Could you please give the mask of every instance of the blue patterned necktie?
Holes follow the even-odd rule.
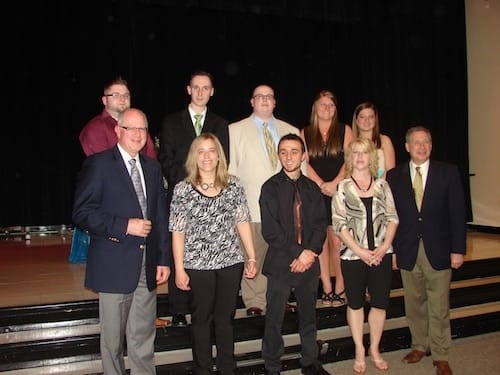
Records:
[[[137,168],[135,159],[129,159],[129,163],[131,167],[130,174],[142,211],[143,217],[145,220],[147,217],[147,203],[146,198],[144,193],[140,176],[139,172]]]

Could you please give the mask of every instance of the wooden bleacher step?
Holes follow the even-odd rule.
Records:
[[[41,369],[46,373],[75,374],[100,374],[98,308],[97,301],[82,301],[82,302],[0,309],[0,372],[12,375],[32,374]],[[495,331],[500,331],[500,277],[498,273],[500,258],[467,262],[461,269],[453,272],[451,296],[452,331],[455,338]],[[353,357],[352,341],[345,319],[345,308],[324,307],[318,299],[317,311],[318,321],[318,338],[323,349],[322,362],[333,362]],[[191,359],[189,331],[184,328],[165,327],[157,330],[156,355],[158,374],[189,374]],[[262,361],[260,357],[261,338],[264,325],[264,317],[246,317],[241,300],[235,322],[236,350],[241,374],[262,371]],[[409,345],[409,335],[404,315],[403,293],[399,273],[395,272],[391,294],[391,301],[383,338],[383,351],[403,349]],[[286,313],[283,329],[286,348],[285,362],[289,369],[298,367],[299,343],[296,313]],[[159,295],[159,314],[169,318],[167,295]]]

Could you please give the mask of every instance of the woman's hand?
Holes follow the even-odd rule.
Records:
[[[372,251],[373,253],[373,265],[379,265],[382,261],[386,253],[386,248],[381,247],[377,247],[376,249]]]
[[[355,252],[360,258],[363,262],[369,266],[375,265],[374,264],[375,260],[374,256],[374,252],[366,248],[360,248],[359,250]]]
[[[188,275],[185,271],[184,269],[179,270],[177,269],[175,273],[175,282],[177,287],[181,290],[187,291],[191,290],[189,283],[190,279]]]
[[[251,259],[247,261],[244,274],[245,278],[251,279],[255,277],[257,272],[256,261],[253,259]]]
[[[336,193],[337,189],[337,182],[334,180],[328,182],[324,182],[320,185],[321,191],[323,194],[331,197],[332,196]]]
[[[397,257],[395,253],[392,253],[392,269],[394,270],[398,270],[399,268],[397,264]]]

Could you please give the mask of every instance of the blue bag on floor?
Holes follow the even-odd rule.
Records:
[[[90,235],[85,231],[75,226],[73,233],[72,241],[71,246],[70,252],[68,260],[71,263],[85,263],[87,258],[87,254],[90,243]]]

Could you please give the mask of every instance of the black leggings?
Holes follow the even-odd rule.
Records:
[[[365,293],[367,288],[370,295],[370,303],[372,307],[383,309],[387,309],[389,303],[392,278],[392,254],[386,254],[383,258],[381,263],[377,266],[369,266],[361,260],[341,260],[341,264],[342,274],[344,278],[345,288],[346,295],[349,307],[353,309],[358,309],[364,306],[365,302]]]

